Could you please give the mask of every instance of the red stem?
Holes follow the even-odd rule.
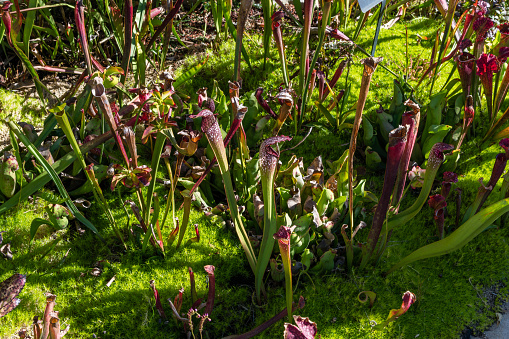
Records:
[[[165,19],[162,23],[158,28],[149,42],[146,47],[147,52],[151,47],[155,41],[165,28],[175,16],[178,12],[183,2],[183,0],[177,0],[174,6],[170,12],[168,14]]]

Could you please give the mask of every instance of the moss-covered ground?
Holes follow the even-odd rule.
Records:
[[[216,300],[210,323],[205,324],[210,339],[246,331],[270,318],[284,307],[284,287],[271,282],[267,285],[268,303],[260,308],[253,304],[254,280],[234,231],[210,222],[198,211],[192,211],[190,224],[200,224],[201,242],[184,246],[179,250],[168,248],[165,257],[157,256],[150,249],[145,253],[134,247],[124,252],[95,202],[86,215],[97,227],[105,239],[105,244],[90,232],[80,235],[76,232],[66,231],[37,236],[33,243],[28,242],[32,218],[44,216],[43,201],[36,198],[0,216],[0,230],[5,230],[3,242],[10,242],[14,253],[14,261],[0,260],[0,282],[17,271],[28,275],[20,306],[6,317],[0,318],[0,337],[9,338],[23,326],[29,326],[34,315],[41,316],[45,306],[44,292],[56,294],[61,320],[71,326],[69,338],[89,338],[94,334],[102,338],[183,338],[182,326],[172,319],[166,322],[160,320],[148,282],[155,278],[167,315],[172,312],[164,300],[175,297],[181,288],[185,288],[183,311],[191,306],[188,266],[195,272],[199,297],[205,297],[207,289],[206,275],[202,266],[211,264],[216,267]],[[492,228],[482,233],[462,249],[444,256],[416,262],[385,277],[381,274],[415,249],[436,240],[431,208],[425,207],[411,223],[397,227],[387,250],[377,268],[349,273],[338,271],[311,278],[302,277],[294,291],[295,299],[300,295],[306,297],[306,307],[298,313],[318,323],[320,338],[457,338],[466,327],[485,328],[494,320],[497,307],[509,295],[506,286],[509,276],[508,227]],[[498,146],[480,149],[476,138],[466,143],[457,171],[461,176],[456,186],[463,190],[462,213],[472,201],[477,190],[479,177],[489,178]],[[316,156],[336,160],[347,147],[348,134],[333,135],[325,130],[311,135],[308,140],[293,152],[303,157],[306,165]],[[219,51],[211,56],[202,73],[188,83],[189,88],[212,87],[211,79],[215,78],[223,87],[231,75],[232,45],[225,44]],[[377,53],[385,58],[388,67],[397,71],[404,63],[405,26],[398,24],[389,30],[382,30]],[[418,19],[409,23],[409,52],[414,60],[429,58],[431,42],[424,40],[417,42],[417,34],[431,38],[437,26],[433,20]],[[375,74],[367,106],[368,114],[376,109],[379,102],[388,106],[392,88],[392,77],[379,68]],[[405,315],[382,331],[372,332],[370,324],[384,322],[390,310],[400,308],[402,294],[409,289],[418,299]],[[120,204],[132,196],[132,192],[122,191],[122,202],[117,195],[107,195],[119,225],[126,234],[128,220]],[[381,192],[381,172],[365,174],[369,191]],[[377,298],[372,308],[356,299],[360,291],[375,291]],[[282,321],[258,337],[263,338],[281,338],[283,329]],[[369,47],[375,28],[369,27],[361,32],[361,46]],[[260,45],[247,42],[254,56],[253,67],[261,67]],[[273,87],[279,70],[272,65],[274,70],[257,79]],[[98,261],[102,261],[103,273],[97,277],[90,274]],[[428,89],[424,85],[416,94],[425,105]],[[454,204],[450,205],[446,225],[454,225]],[[360,65],[352,67],[352,80],[359,82]],[[409,205],[416,195],[410,191],[403,204]],[[47,251],[56,239],[61,239],[52,251]],[[445,80],[442,75],[435,86],[441,87]],[[496,201],[496,189],[487,203]],[[499,286],[489,294],[484,291],[494,286]],[[168,236],[170,229],[167,225],[162,234]],[[116,280],[108,287],[107,283],[114,275]],[[255,89],[259,84],[254,83],[245,88]],[[159,188],[159,196],[164,196],[165,188]],[[185,239],[194,236],[189,228]]]

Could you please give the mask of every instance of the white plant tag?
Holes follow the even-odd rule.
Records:
[[[362,12],[365,13],[369,10],[376,6],[378,4],[382,2],[382,0],[358,0],[358,2]]]

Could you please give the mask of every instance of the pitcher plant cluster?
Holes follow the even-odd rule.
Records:
[[[110,226],[125,251],[155,252],[162,256],[199,244],[201,223],[188,227],[193,206],[235,235],[245,254],[253,278],[254,302],[263,306],[273,285],[285,284],[284,309],[268,321],[235,338],[251,338],[286,317],[285,338],[315,338],[318,324],[293,313],[305,307],[303,298],[295,299],[301,280],[310,283],[331,272],[357,273],[376,267],[384,257],[392,266],[385,275],[413,262],[449,253],[462,247],[494,223],[503,225],[509,211],[509,174],[505,171],[509,152],[509,108],[502,112],[509,85],[509,23],[493,24],[485,2],[479,0],[454,20],[458,1],[434,1],[444,20],[429,67],[414,88],[408,82],[408,74],[399,75],[387,68],[382,57],[372,56],[355,43],[369,16],[360,20],[352,38],[341,32],[351,19],[352,6],[342,1],[323,0],[316,11],[312,0],[295,2],[296,16],[283,3],[262,0],[264,63],[275,62],[282,75],[272,89],[242,90],[243,66],[251,67],[249,54],[243,40],[252,1],[242,0],[235,25],[232,20],[232,1],[210,2],[217,42],[232,35],[236,42],[232,81],[223,90],[215,80],[212,90],[201,88],[195,93],[185,93],[179,88],[200,71],[207,57],[176,78],[163,66],[182,1],[160,1],[161,8],[142,0],[135,11],[132,1],[101,3],[97,11],[103,19],[102,30],[110,32],[112,46],[105,48],[89,39],[95,19],[91,14],[91,2],[79,0],[74,4],[74,26],[65,28],[66,36],[57,36],[55,41],[70,62],[85,61],[86,69],[54,67],[40,59],[35,66],[28,56],[35,12],[47,13],[50,6],[30,7],[22,12],[17,1],[2,1],[0,11],[7,43],[29,72],[44,106],[49,91],[39,79],[38,71],[69,72],[79,75],[72,88],[49,107],[42,131],[25,122],[3,121],[9,127],[11,145],[4,150],[0,170],[1,214],[14,207],[52,181],[59,192],[59,199],[47,198],[46,218],[35,218],[31,225],[30,242],[43,224],[58,230],[69,228],[69,221],[85,226],[101,240]],[[204,336],[208,322],[214,322],[213,306],[216,294],[215,266],[207,265],[208,295],[198,299],[193,271],[189,268],[191,308],[186,312],[183,289],[175,298],[163,303],[153,280],[150,284],[158,313],[165,322],[170,314],[189,337]],[[455,185],[462,178],[456,172],[463,150],[477,134],[483,134],[482,143],[498,142],[503,151],[496,155],[491,176],[487,182],[482,177],[475,197],[465,197]],[[432,221],[437,240],[419,248],[398,262],[385,255],[391,236],[421,213]],[[347,147],[339,146],[341,157],[324,161],[317,153],[309,165],[291,152],[304,143],[318,122],[331,133],[350,132]],[[380,106],[374,114],[368,114],[373,74],[382,71],[394,78],[390,108]],[[18,273],[0,284],[0,317],[15,309],[27,277]],[[55,296],[49,294],[43,320],[34,319],[33,331],[41,337],[61,338],[68,330],[60,330],[58,313],[53,310]],[[417,87],[427,85],[432,89],[444,63],[453,65],[447,83],[437,92],[430,93],[429,104],[421,105],[415,94]],[[406,291],[400,309],[391,310],[386,322],[372,327],[378,331],[404,314],[417,299],[412,292]],[[373,192],[359,173],[361,167],[384,175],[381,192]],[[109,225],[98,227],[87,219],[89,205],[98,204]],[[108,199],[113,194],[127,220],[126,226],[116,220]],[[367,57],[359,61],[363,70],[360,79],[350,79],[356,51]],[[149,62],[159,70],[159,78],[149,83],[145,73]],[[104,67],[100,62],[115,50],[119,66]],[[284,29],[291,24],[300,28],[297,39],[291,39]],[[338,41],[339,51],[324,49],[329,41]],[[462,200],[473,201],[464,214],[460,212]],[[277,50],[278,60],[268,59],[273,45]],[[5,256],[13,255],[5,245],[0,252]],[[340,16],[339,24],[332,27],[331,18]],[[487,43],[487,33],[495,33],[495,39]],[[175,217],[178,210],[183,209],[182,219]],[[377,295],[366,291],[373,303]],[[310,34],[315,21],[317,36]],[[355,96],[354,108],[347,104]]]

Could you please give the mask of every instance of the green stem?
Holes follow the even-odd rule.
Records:
[[[286,297],[286,301],[288,312],[288,318],[291,323],[293,320],[292,313],[293,293],[292,286],[291,261],[289,257],[289,255],[287,259],[283,259],[284,268],[285,272],[285,285]]]
[[[311,23],[313,15],[313,0],[304,0],[304,6],[303,10],[304,20],[304,26],[302,31],[301,48],[300,62],[299,83],[299,91],[298,93],[302,95],[302,103],[299,108],[300,112],[300,116],[295,120],[296,128],[296,132],[297,132],[302,122],[303,117],[305,110],[305,99],[306,101],[305,93],[306,95],[305,89],[307,86],[306,79],[307,81],[306,70],[306,61],[308,58],[309,46],[309,42]]]
[[[308,99],[307,94],[309,88],[309,84],[311,77],[312,71],[317,61],[318,57],[323,45],[325,34],[325,30],[327,26],[329,19],[329,15],[330,11],[331,3],[330,1],[326,1],[324,5],[329,5],[324,7],[322,17],[322,23],[320,27],[319,36],[319,42],[317,48],[314,53],[312,61],[309,66],[309,71],[307,76],[305,80],[302,99],[301,108],[301,113],[300,120],[302,120],[304,114]],[[305,66],[305,60],[304,63]],[[301,70],[302,73],[302,67]]]
[[[401,260],[388,271],[385,276],[396,270],[415,261],[438,256],[449,253],[461,248],[482,232],[495,221],[509,211],[509,197],[491,205],[473,216],[450,235],[443,239],[420,248]]]
[[[413,205],[409,207],[405,210],[394,216],[387,221],[387,231],[393,230],[396,226],[405,224],[416,216],[426,202],[428,198],[434,182],[434,180],[440,166],[431,166],[426,169],[423,186],[418,197],[415,201]]]
[[[273,189],[274,183],[274,172],[265,177],[262,176],[262,187],[264,203],[264,220],[263,235],[258,258],[255,275],[255,286],[258,304],[260,300],[261,295],[260,291],[262,286],[264,273],[269,262],[274,244],[274,239],[272,235],[277,232],[276,215],[276,209],[274,199],[274,193]]]
[[[170,205],[172,208],[172,220],[174,224],[175,218],[175,210],[174,201],[173,176],[170,163],[168,159],[164,158],[165,163],[171,182],[170,191],[167,198],[167,203],[161,225],[161,228],[163,228],[165,224],[169,211]]]
[[[150,211],[152,204],[153,198],[153,194],[155,187],[157,173],[159,166],[160,161],[162,152],[165,144],[166,138],[165,134],[158,130],[157,134],[156,141],[152,158],[151,168],[152,178],[148,187],[147,197],[146,204],[146,208],[143,212],[145,217],[145,223],[149,226],[150,215]]]
[[[184,207],[183,218],[180,230],[179,231],[179,237],[176,248],[178,249],[180,246],[185,234],[189,220],[190,211],[191,207],[191,195],[189,195],[189,191],[185,191],[181,192],[184,197]]]
[[[238,236],[241,241],[242,246],[246,254],[248,261],[253,272],[256,272],[256,258],[247,234],[244,227],[242,220],[239,213],[234,193],[233,186],[231,179],[230,174],[227,163],[223,163],[222,166],[220,161],[219,164],[220,170],[225,188],[227,200],[229,206],[230,212],[234,221],[235,228]]]

